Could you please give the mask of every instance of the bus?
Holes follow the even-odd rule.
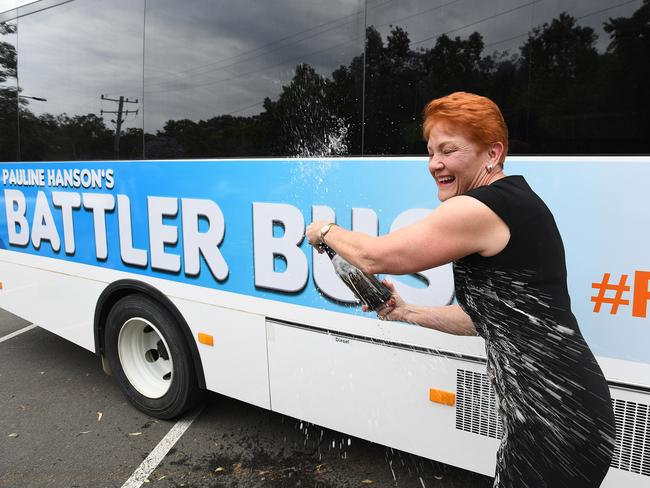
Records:
[[[650,342],[647,316],[650,297],[650,268],[647,257],[650,166],[648,66],[630,60],[650,58],[643,37],[650,22],[650,2],[503,2],[394,0],[324,2],[287,0],[251,5],[244,2],[149,0],[0,2],[0,306],[96,354],[134,406],[157,418],[176,418],[196,403],[204,389],[341,432],[486,475],[493,475],[502,429],[488,377],[484,343],[480,337],[458,337],[407,324],[382,321],[364,312],[335,274],[328,259],[310,248],[304,238],[305,225],[320,218],[373,236],[392,232],[423,217],[438,205],[421,135],[421,111],[427,100],[457,90],[475,91],[496,100],[509,126],[511,153],[504,164],[507,174],[522,174],[551,209],[564,239],[572,308],[610,386],[617,425],[616,451],[603,487],[646,487],[650,474]],[[454,303],[452,267],[448,265],[413,275],[389,277],[407,301],[429,306]]]

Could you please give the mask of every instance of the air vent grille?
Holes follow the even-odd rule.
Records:
[[[621,400],[613,398],[613,404],[616,421],[616,435],[617,439],[612,466],[629,472],[650,476],[650,405]]]
[[[611,466],[619,469],[646,476],[650,476],[650,405],[617,399],[612,399],[616,423],[616,446]],[[495,394],[487,375],[470,371],[457,369],[457,378],[456,429],[498,439],[503,436],[502,425],[497,413]]]
[[[458,369],[457,376],[456,429],[494,438],[502,438],[502,425],[497,413],[496,398],[494,392],[487,375],[470,371]]]

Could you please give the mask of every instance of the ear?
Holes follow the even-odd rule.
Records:
[[[490,145],[487,152],[488,156],[493,164],[498,164],[501,158],[504,151],[504,147],[503,143],[499,142],[495,142]]]

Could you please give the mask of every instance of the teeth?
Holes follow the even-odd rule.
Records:
[[[439,178],[439,182],[442,183],[447,183],[452,181],[456,178],[452,176],[447,176],[449,177],[443,177]]]

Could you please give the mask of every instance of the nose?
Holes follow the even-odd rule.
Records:
[[[429,169],[431,174],[434,175],[436,171],[440,171],[444,168],[444,164],[437,158],[433,156],[429,158]]]

